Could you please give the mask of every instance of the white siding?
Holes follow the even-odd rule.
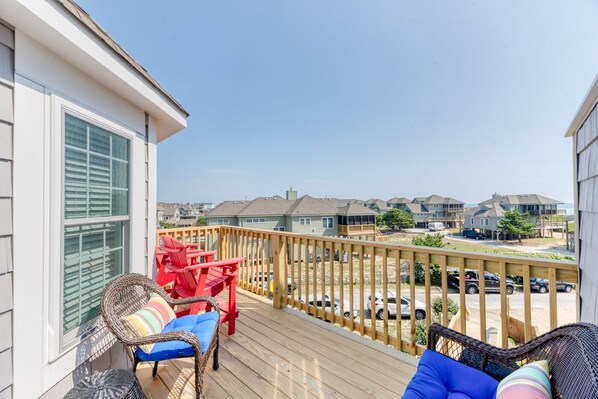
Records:
[[[12,183],[13,135],[12,123],[14,119],[13,93],[14,89],[14,32],[0,23],[0,399],[12,399],[13,367],[12,361],[13,355],[13,311],[13,277],[12,234],[13,230],[12,219]]]
[[[598,269],[598,140],[598,113],[595,107],[578,132],[574,141],[575,148],[578,155],[576,177],[578,191],[577,198],[579,223],[578,230],[579,243],[578,247],[580,283],[580,320],[594,323],[598,323]]]
[[[128,270],[145,274],[151,267],[145,262],[148,257],[153,261],[154,239],[150,233],[146,244],[146,233],[156,227],[152,218],[146,222],[146,214],[155,214],[156,168],[156,131],[154,119],[150,117],[150,142],[147,152],[145,142],[145,112],[128,102],[17,29],[16,36],[15,66],[17,73],[14,92],[14,123],[13,196],[18,199],[13,203],[14,229],[13,245],[15,269],[28,271],[14,274],[14,329],[23,333],[14,334],[14,396],[23,398],[60,397],[87,372],[93,369],[94,357],[111,348],[99,340],[89,339],[71,348],[60,351],[59,341],[62,252],[62,229],[61,152],[62,128],[57,124],[62,106],[68,106],[130,135],[130,209]],[[110,367],[127,366],[124,351],[116,351],[98,363],[103,367],[110,362]],[[149,155],[149,169],[146,174],[146,154]],[[31,251],[32,241],[39,250]]]

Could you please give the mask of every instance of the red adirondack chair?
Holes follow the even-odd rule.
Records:
[[[168,254],[163,248],[157,246],[155,254],[157,270],[156,282],[167,292],[171,294],[176,275],[175,269],[170,261]],[[198,258],[206,262],[212,262],[216,251],[203,251],[198,249],[198,244],[186,244],[187,252],[187,256],[191,261],[196,262]]]
[[[163,244],[162,249],[167,252],[171,264],[170,268],[176,272],[173,289],[171,295],[175,298],[180,297],[207,296],[215,296],[228,287],[228,301],[218,298],[221,314],[220,323],[228,322],[228,334],[232,335],[235,331],[235,321],[239,313],[236,304],[236,281],[238,265],[244,259],[239,257],[225,260],[213,261],[213,253],[207,256],[204,263],[198,262],[203,253],[196,251],[188,251],[187,247],[171,237],[161,236]],[[190,313],[195,314],[206,306],[205,304],[195,303],[188,310],[177,313],[178,316]]]

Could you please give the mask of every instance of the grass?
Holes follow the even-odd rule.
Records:
[[[547,252],[533,252],[533,253],[518,251],[516,249],[517,245],[514,245],[514,248],[491,246],[487,245],[480,241],[473,241],[453,240],[445,237],[444,241],[447,245],[443,248],[467,252],[494,254],[527,257],[544,259],[565,260],[574,260],[573,256],[566,257],[558,254]],[[549,237],[545,238],[524,239],[523,246],[528,246],[549,247],[558,245],[563,243],[563,239],[556,237]],[[388,242],[401,245],[412,245],[412,239],[415,234],[398,233],[388,236]]]

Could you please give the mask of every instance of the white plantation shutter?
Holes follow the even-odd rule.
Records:
[[[126,231],[128,226],[129,178],[129,140],[69,114],[65,114],[64,215],[63,314],[63,335],[71,332],[99,315],[99,304],[102,291],[106,283],[124,272],[124,258],[126,251]]]

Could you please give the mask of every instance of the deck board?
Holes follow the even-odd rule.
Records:
[[[416,368],[414,360],[367,339],[349,334],[341,329],[304,316],[300,312],[275,309],[269,301],[239,289],[237,298],[240,316],[237,320],[237,332],[231,336],[226,335],[226,326],[221,327],[220,368],[216,372],[208,365],[204,379],[204,397],[209,398],[300,398],[304,399],[321,398],[375,398],[400,397]],[[193,361],[189,359],[179,359],[160,363],[157,378],[151,376],[152,363],[139,364],[137,375],[148,398],[186,399],[194,397]]]

